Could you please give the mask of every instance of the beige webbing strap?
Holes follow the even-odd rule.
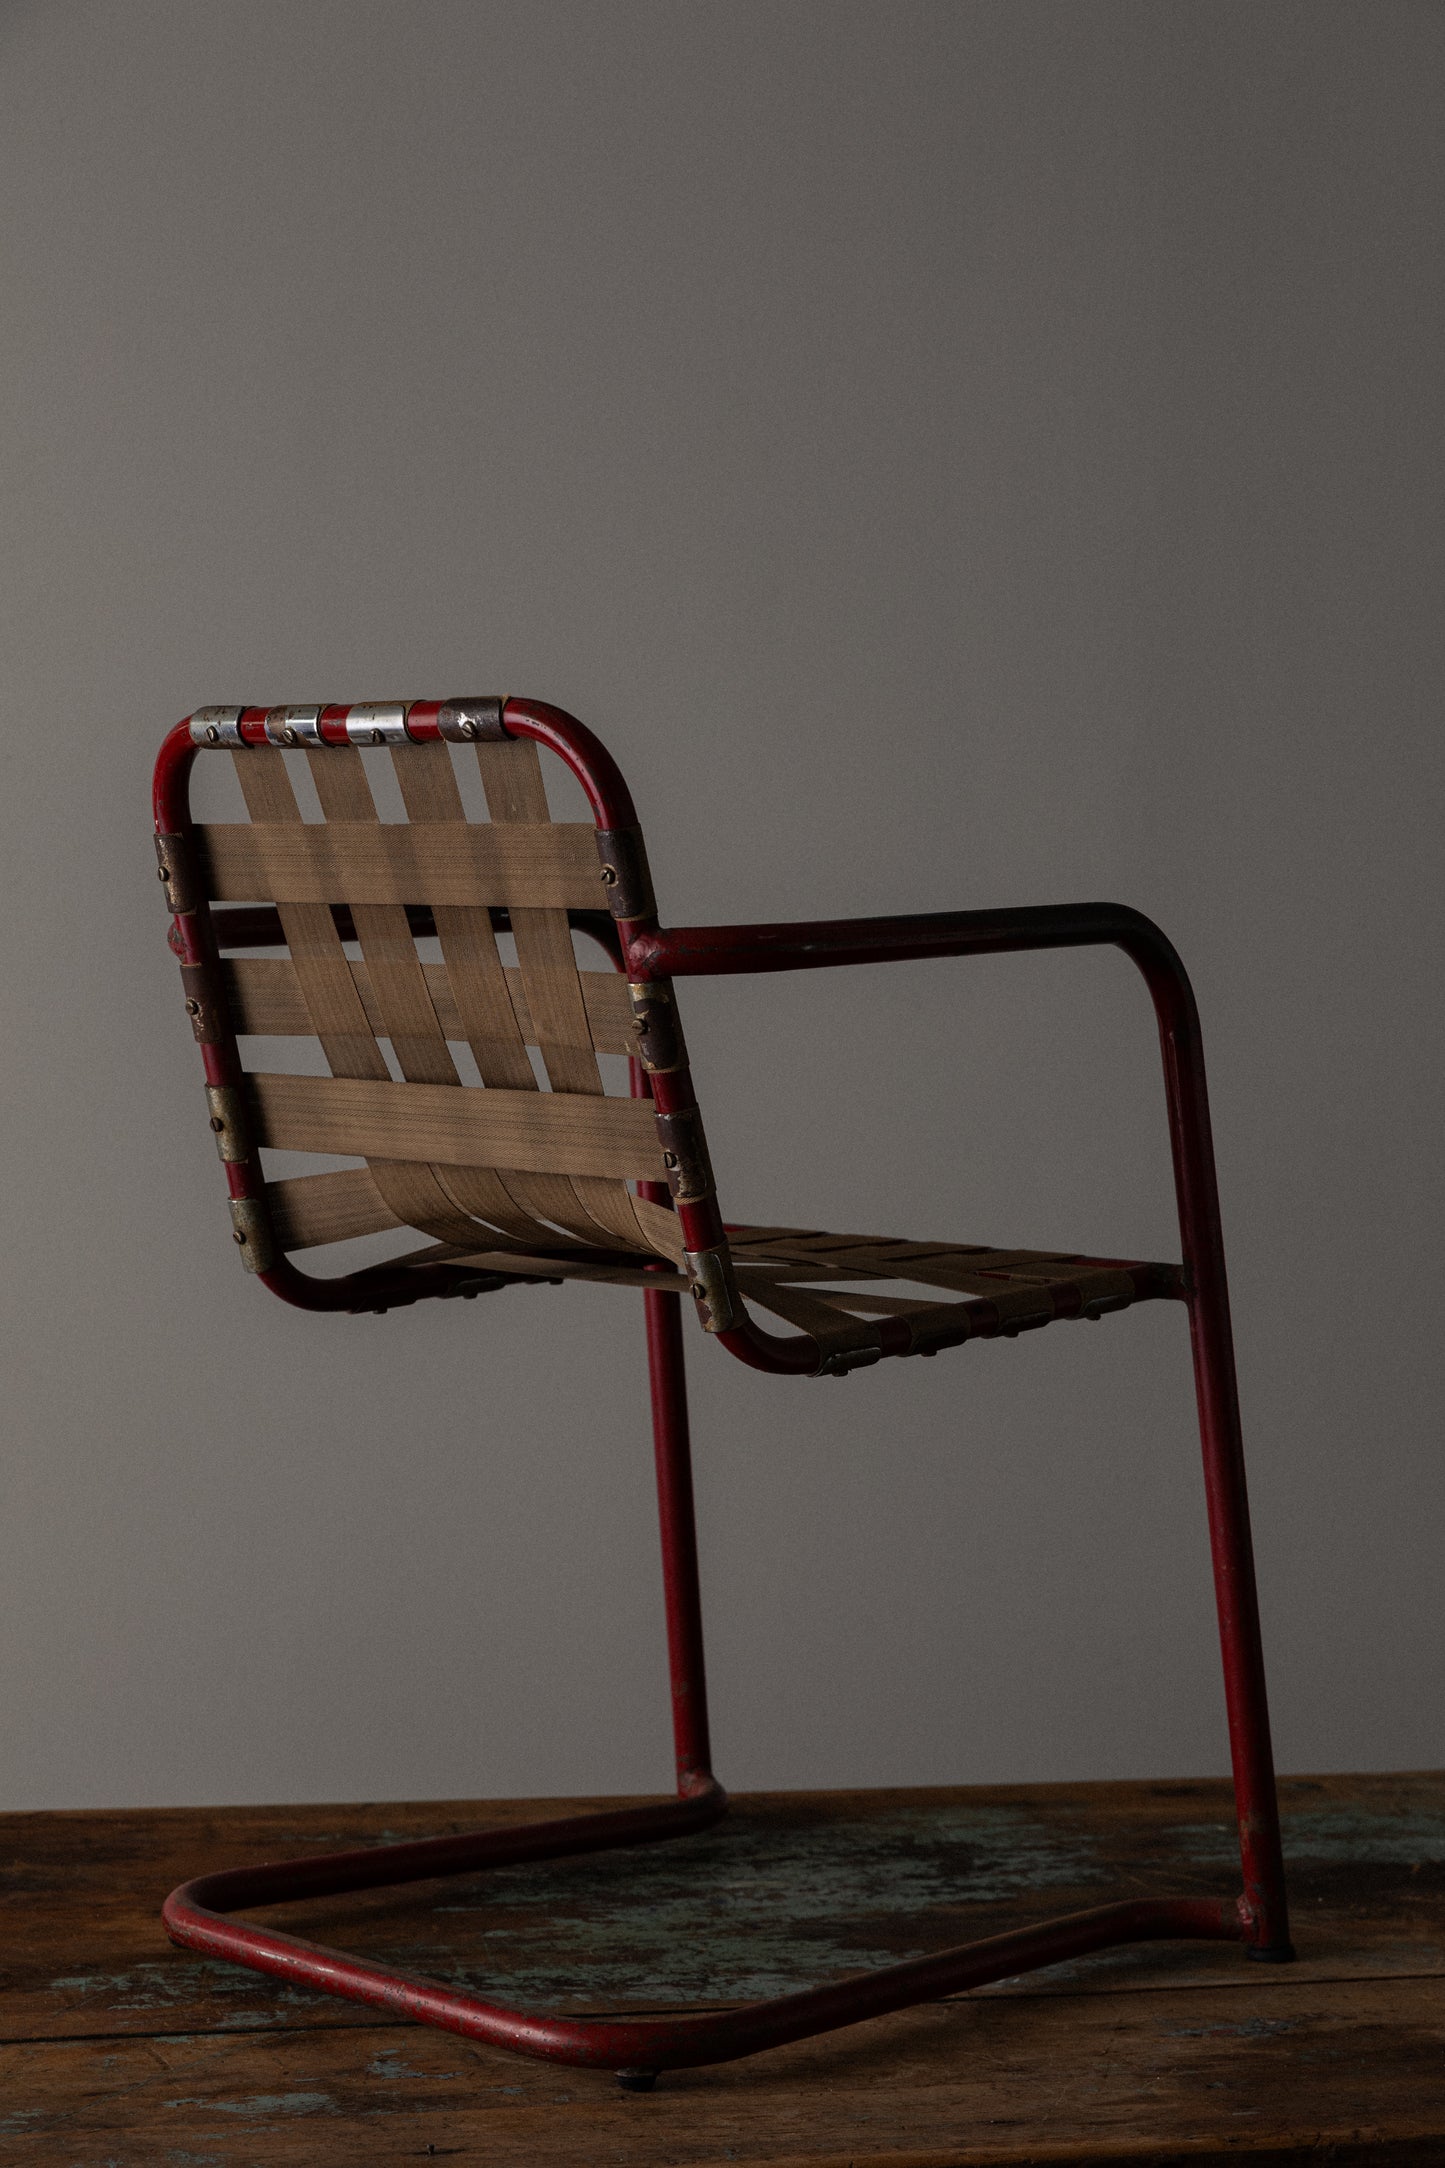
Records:
[[[284,1178],[268,1184],[266,1193],[277,1237],[284,1250],[295,1251],[407,1226],[385,1205],[369,1168],[364,1166]],[[568,1245],[546,1228],[542,1250],[523,1246],[479,1249],[475,1238],[467,1244],[435,1244],[392,1261],[396,1265],[455,1259],[470,1264],[485,1254],[498,1268],[552,1274],[567,1261],[605,1279],[614,1276],[612,1268],[598,1264],[595,1245]],[[626,1284],[646,1286],[686,1286],[682,1276],[655,1272],[650,1277],[639,1272],[622,1274]],[[492,1242],[486,1230],[479,1230],[483,1245]]]
[[[515,1251],[448,1251],[442,1261],[542,1279],[573,1279],[680,1294],[690,1291],[692,1281],[684,1274],[658,1267],[614,1265],[600,1260],[595,1250],[590,1255],[580,1247],[575,1254],[549,1252],[531,1257]],[[403,1264],[438,1262],[441,1252],[433,1249],[398,1260]]]
[[[299,982],[333,1076],[388,1084],[391,1076],[356,989],[329,903],[279,903],[277,907]],[[412,1161],[377,1161],[369,1169],[384,1203],[398,1220],[442,1240],[476,1241],[476,1226],[457,1208],[428,1167]],[[233,756],[247,807],[255,820],[300,824],[302,817],[280,749],[255,746]],[[355,759],[359,768],[359,756],[351,749],[328,749],[324,759]],[[356,1151],[355,1143],[348,1141],[330,1148],[348,1153]],[[375,957],[367,957],[375,980]]]
[[[604,1091],[586,1011],[570,926],[564,910],[512,907],[511,922],[525,997],[552,1092],[602,1097]],[[675,1215],[658,1205],[640,1212],[639,1202],[623,1185],[574,1177],[570,1186],[584,1213],[614,1242],[682,1261],[682,1241]],[[521,741],[477,744],[477,756],[491,819],[499,826],[542,822],[548,815],[546,793],[536,745]]]
[[[267,1184],[266,1193],[278,1242],[283,1250],[292,1251],[390,1230],[406,1225],[385,1203],[369,1168],[363,1166],[284,1178]]]
[[[792,1284],[781,1286],[761,1270],[739,1265],[736,1269],[737,1284],[744,1297],[773,1312],[814,1339],[825,1356],[878,1347],[880,1341],[876,1326],[865,1320],[848,1315],[812,1291]]]
[[[894,1317],[907,1321],[915,1347],[941,1346],[974,1336],[965,1302],[939,1303],[839,1286],[839,1282],[890,1279],[940,1287],[966,1298],[988,1302],[1006,1327],[1038,1322],[1067,1310],[1098,1303],[1114,1308],[1134,1300],[1134,1283],[1127,1270],[1074,1254],[924,1243],[792,1229],[738,1228],[732,1233],[739,1285],[746,1296],[808,1331],[827,1349],[826,1315]],[[800,1276],[822,1285],[799,1286]]]
[[[240,1035],[311,1036],[315,1027],[290,961],[283,958],[223,958],[222,969],[230,1012]],[[613,972],[585,971],[580,974],[594,1046],[601,1052],[625,1055],[636,1051],[626,981]],[[422,968],[433,1009],[447,1041],[471,1041],[476,1034],[468,1031],[444,963],[424,963]],[[505,970],[506,993],[523,1043],[535,1043],[535,1032],[516,968]],[[347,960],[373,1033],[382,1028],[370,974],[363,960]],[[439,907],[437,919],[476,915],[458,907]]]
[[[329,905],[292,903],[277,908],[309,1017],[334,1075],[386,1077],[389,1073],[352,981]],[[300,810],[279,749],[253,748],[233,756],[247,807],[257,819],[301,822]],[[343,967],[339,973],[333,966],[338,956]]]
[[[962,1342],[975,1336],[976,1328],[966,1303],[929,1304],[913,1299],[854,1292],[844,1295],[823,1291],[823,1301],[845,1310],[872,1316],[902,1318],[909,1326],[913,1350],[920,1351]]]
[[[500,905],[537,904],[559,909],[597,909],[599,892],[595,831],[586,824],[523,823],[508,831],[464,821],[436,831],[336,817],[337,825],[265,820],[250,824],[203,824],[195,829],[196,849],[214,901],[464,905],[482,896]],[[338,746],[311,755],[340,767],[357,749]],[[276,748],[253,749],[268,757]]]
[[[428,1084],[254,1072],[250,1076],[251,1100],[260,1140],[276,1148],[360,1156],[392,1166],[412,1160],[440,1169],[494,1168],[530,1172],[556,1169],[570,1176],[619,1182],[629,1179],[663,1179],[662,1151],[648,1102],[614,1097],[472,1089]],[[464,1223],[458,1236],[438,1239],[477,1240],[477,1227]]]
[[[536,1093],[537,1083],[507,987],[487,908],[476,906],[444,908],[433,913],[445,964],[484,1085]],[[532,1243],[546,1247],[560,1228],[568,1239],[612,1246],[615,1238],[582,1207],[574,1186],[555,1171],[466,1176],[457,1173],[457,1194],[465,1198],[486,1196],[494,1184],[511,1213],[506,1218],[500,1199],[487,1216],[509,1226],[521,1239],[524,1227],[533,1228]],[[410,820],[419,824],[463,821],[466,814],[446,746],[411,747],[393,754],[393,762]]]
[[[402,903],[352,902],[352,919],[371,981],[383,1035],[389,1038],[404,1078],[411,1083],[458,1087],[460,1080],[433,1007]],[[436,1166],[398,1142],[406,1157],[388,1162],[388,1172],[378,1175],[378,1185],[390,1204],[410,1223],[442,1241],[476,1240],[475,1227]],[[349,746],[309,752],[308,765],[329,829],[359,833],[378,825],[378,816],[359,750]]]

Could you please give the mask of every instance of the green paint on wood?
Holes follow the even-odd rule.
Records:
[[[194,2097],[166,2100],[161,2105],[173,2110],[191,2109],[262,2120],[280,2115],[305,2115],[339,2112],[338,2104],[330,2094],[315,2092],[292,2092],[283,2094],[260,2094],[241,2099],[217,2100]]]
[[[505,1947],[507,1994],[544,2004],[560,1995],[608,1998],[645,1991],[658,2001],[761,1999],[813,1980],[887,1964],[978,1933],[970,1913],[1029,1891],[1082,1889],[1081,1904],[1104,1875],[1089,1840],[1010,1809],[950,1806],[899,1812],[867,1822],[829,1820],[786,1830],[737,1820],[681,1842],[509,1869],[467,1879],[466,1893],[437,1904],[435,1912],[493,1915],[479,1937]],[[454,1983],[479,1988],[498,1978],[483,1965],[447,1970]],[[419,1947],[398,1959],[409,1964],[425,1955]]]
[[[1445,1862],[1445,1814],[1413,1809],[1398,1811],[1330,1807],[1282,1812],[1282,1834],[1287,1861],[1331,1864],[1412,1866]],[[1170,1834],[1188,1859],[1201,1865],[1220,1865],[1237,1860],[1237,1842],[1232,1825],[1181,1825]]]

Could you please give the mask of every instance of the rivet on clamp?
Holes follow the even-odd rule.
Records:
[[[205,1090],[211,1128],[214,1135],[220,1160],[227,1163],[243,1162],[252,1155],[246,1104],[242,1091],[238,1086],[206,1085]]]
[[[507,742],[508,734],[502,721],[505,699],[498,697],[450,698],[441,705],[436,720],[441,739],[451,742]]]
[[[268,710],[265,720],[266,737],[271,744],[286,747],[320,747],[325,743],[320,730],[320,706],[286,706]]]
[[[205,965],[182,961],[181,972],[186,1012],[190,1020],[196,1042],[203,1044],[218,1044],[225,1035],[221,1009],[212,994],[210,973]]]
[[[174,915],[190,914],[197,909],[200,897],[193,856],[188,836],[157,833],[154,838],[160,880],[164,885],[167,904]]]
[[[609,911],[614,919],[624,921],[655,916],[656,905],[640,830],[630,828],[612,831],[596,830],[596,841],[599,855],[601,880]]]
[[[244,744],[239,725],[243,711],[242,707],[210,706],[198,709],[188,719],[189,734],[196,745],[204,747],[239,747]]]
[[[233,1227],[233,1238],[240,1249],[243,1266],[250,1272],[265,1272],[276,1262],[276,1249],[268,1209],[261,1198],[231,1198],[230,1211]]]
[[[346,726],[347,740],[354,745],[374,745],[409,743],[405,726],[406,704],[398,702],[353,704],[347,711]]]
[[[698,1252],[684,1251],[686,1267],[704,1328],[715,1333],[727,1331],[742,1322],[743,1314],[732,1271],[730,1251],[724,1246]]]
[[[677,1010],[670,982],[629,982],[628,991],[631,1013],[631,1030],[637,1041],[636,1052],[643,1070],[652,1075],[671,1073],[684,1065],[686,1054]]]
[[[694,1108],[668,1114],[656,1114],[655,1120],[670,1192],[674,1198],[684,1202],[696,1202],[714,1194],[714,1181],[699,1111]]]

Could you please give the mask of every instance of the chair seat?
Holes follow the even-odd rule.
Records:
[[[1013,1335],[1063,1318],[1097,1318],[1141,1301],[1182,1295],[1182,1270],[1176,1265],[1092,1257],[1076,1253],[994,1248],[767,1226],[732,1226],[727,1230],[741,1296],[813,1337],[834,1373],[878,1359],[876,1319],[903,1320],[911,1336],[907,1353],[929,1355],[971,1339]],[[665,1264],[644,1266],[602,1252],[533,1256],[498,1250],[467,1252],[430,1245],[407,1261],[422,1264],[443,1257],[515,1279],[585,1279],[633,1287],[688,1289],[688,1278]],[[887,1282],[920,1290],[907,1294],[886,1291]],[[921,1290],[941,1289],[955,1299],[944,1301]]]

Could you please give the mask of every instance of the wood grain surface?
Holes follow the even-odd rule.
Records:
[[[1194,1944],[1109,1953],[717,2069],[668,2075],[651,2096],[623,2096],[609,2078],[526,2061],[170,1949],[156,1916],[167,1889],[201,1869],[596,1808],[595,1800],[37,1814],[0,1817],[4,1936],[0,1974],[0,2159],[91,2167],[250,2168],[251,2163],[378,2163],[430,2158],[577,2163],[809,2163],[814,2168],[1225,2161],[1445,2164],[1445,1775],[1286,1779],[1282,1799],[1300,1962],[1254,1967],[1229,1947]],[[276,1909],[269,1916],[313,1938],[380,1953],[538,2009],[659,2010],[773,1994],[1121,1895],[1214,1892],[1231,1884],[1228,1787],[1213,1782],[745,1796],[716,1830],[656,1847]]]

